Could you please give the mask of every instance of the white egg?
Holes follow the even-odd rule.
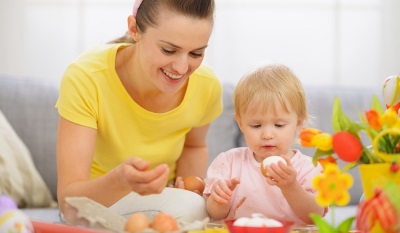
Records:
[[[265,220],[264,218],[264,223],[266,227],[282,227],[283,225],[282,223],[274,219],[266,218]]]
[[[274,219],[268,218],[263,215],[264,214],[257,213],[253,213],[251,218],[245,217],[241,217],[235,220],[235,221],[232,226],[247,227],[282,227],[283,225],[282,223]]]
[[[10,210],[6,212],[3,213],[0,217],[0,232],[10,232],[29,233],[33,233],[34,231],[33,226],[28,216],[20,210],[16,209],[14,210]]]
[[[383,85],[382,92],[383,97],[385,104],[389,106],[393,106],[397,105],[400,101],[400,97],[399,88],[398,82],[400,81],[400,76],[394,75],[390,76],[385,80],[385,81]]]
[[[264,221],[264,219],[259,217],[254,217],[256,218],[250,218],[246,225],[248,227],[263,227],[265,226]]]
[[[280,161],[281,161],[285,164],[287,164],[285,160],[280,156],[269,156],[262,161],[261,166],[261,172],[264,176],[268,177],[269,175],[265,168],[265,167],[270,165],[272,164],[276,164]]]
[[[246,225],[249,220],[249,218],[247,217],[241,217],[237,219],[236,219],[233,224],[233,226],[246,226]]]

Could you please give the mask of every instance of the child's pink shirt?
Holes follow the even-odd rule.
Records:
[[[266,182],[266,178],[261,174],[260,167],[260,163],[256,161],[251,150],[247,147],[241,147],[229,150],[218,155],[217,158],[213,161],[208,169],[205,189],[204,194],[208,196],[214,182],[219,179],[230,179],[236,177],[240,178],[240,183],[234,191],[231,201],[231,208],[226,219],[233,219],[241,217],[250,217],[254,213],[261,213],[270,218],[286,221],[292,221],[296,224],[305,224],[302,220],[295,215],[280,190],[277,186],[270,185]],[[301,185],[307,192],[314,193],[316,192],[310,184],[314,176],[322,172],[322,167],[319,163],[315,168],[312,162],[312,158],[303,154],[298,150],[294,150],[295,154],[291,160],[293,166],[297,172],[297,179]]]

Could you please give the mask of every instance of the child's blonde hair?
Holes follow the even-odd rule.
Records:
[[[253,71],[242,77],[236,86],[234,93],[234,106],[235,114],[239,116],[247,111],[249,107],[262,107],[266,110],[278,103],[282,105],[288,112],[289,110],[288,103],[296,113],[299,119],[303,124],[308,118],[307,108],[304,89],[302,83],[292,71],[286,66],[279,64],[272,65],[265,65]]]

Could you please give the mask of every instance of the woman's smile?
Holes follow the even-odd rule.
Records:
[[[184,75],[179,75],[171,73],[164,69],[161,69],[162,72],[171,79],[176,80],[178,80],[184,77]]]

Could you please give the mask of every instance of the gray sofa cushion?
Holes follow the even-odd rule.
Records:
[[[20,77],[1,75],[0,90],[0,108],[18,135],[29,149],[37,169],[51,191],[54,198],[56,197],[57,178],[56,165],[56,138],[58,114],[54,106],[58,96],[58,89],[55,85],[47,83],[41,81],[25,79]]]

